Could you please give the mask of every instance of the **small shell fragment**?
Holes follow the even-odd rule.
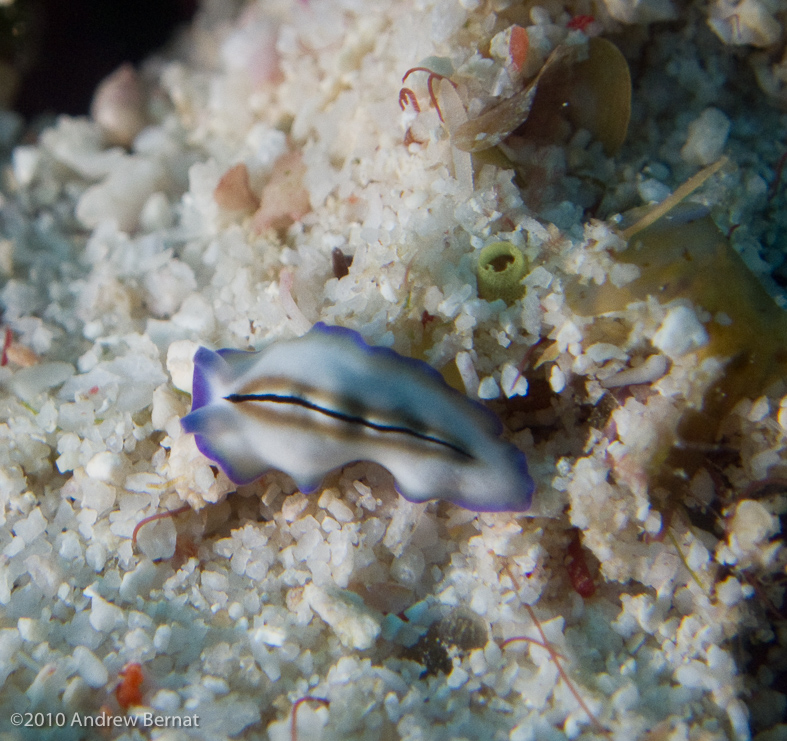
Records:
[[[104,79],[97,88],[91,103],[91,115],[102,130],[108,143],[129,147],[146,123],[143,93],[138,75],[131,64],[125,63]]]
[[[668,361],[665,355],[659,354],[649,356],[643,363],[635,367],[628,368],[602,380],[600,385],[605,388],[614,388],[631,385],[651,383],[657,380],[665,375],[668,369]]]
[[[614,44],[600,37],[589,39],[587,57],[580,60],[577,53],[565,55],[547,69],[552,57],[548,59],[538,81],[538,90],[526,121],[518,134],[525,139],[550,143],[558,143],[569,138],[576,130],[585,129],[598,141],[602,143],[606,156],[615,156],[626,137],[630,118],[632,87],[628,64],[622,54]]]
[[[552,68],[574,55],[575,51],[570,47],[558,47],[548,58],[536,77],[524,88],[476,118],[468,121],[452,132],[452,144],[459,149],[470,152],[476,152],[495,147],[503,141],[527,119],[535,98],[538,84],[544,74]]]

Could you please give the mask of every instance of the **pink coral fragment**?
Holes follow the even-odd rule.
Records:
[[[248,170],[245,164],[239,163],[228,170],[220,179],[214,191],[214,199],[220,208],[229,211],[245,211],[256,210],[259,206],[260,200],[251,189]]]
[[[311,206],[308,192],[304,186],[303,181],[306,171],[300,152],[295,151],[286,153],[277,159],[271,178],[263,189],[261,196],[261,204],[254,217],[254,229],[259,233],[269,229],[283,231],[311,210]]]
[[[516,72],[520,72],[527,58],[529,47],[529,38],[526,29],[515,24],[511,29],[509,44],[509,52],[512,66]]]

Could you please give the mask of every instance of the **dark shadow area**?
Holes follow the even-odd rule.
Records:
[[[196,9],[198,0],[41,0],[16,0],[12,6],[3,9],[0,19],[0,52],[4,61],[14,69],[17,79],[16,91],[10,106],[28,118],[46,113],[85,114],[88,110],[92,94],[98,82],[125,61],[137,63],[168,41],[177,27],[191,19]]]

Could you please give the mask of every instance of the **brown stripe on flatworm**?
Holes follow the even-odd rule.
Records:
[[[311,385],[281,376],[268,375],[253,379],[242,385],[234,392],[236,396],[255,397],[263,395],[301,399],[307,399],[319,409],[331,409],[350,418],[358,417],[374,424],[384,424],[384,422],[375,422],[372,418],[376,416],[375,410],[368,410],[364,405],[348,395],[335,391],[318,389]],[[417,434],[435,437],[429,434],[430,430],[414,417],[403,414],[401,409],[396,409],[393,415],[397,420],[398,426]],[[384,412],[379,416],[385,418]],[[463,446],[457,445],[464,451]]]
[[[421,440],[443,446],[468,459],[474,458],[469,452],[452,443],[433,436],[418,432],[409,428],[395,425],[386,425],[373,422],[362,417],[352,415],[322,407],[307,400],[293,396],[282,396],[274,394],[230,394],[224,398],[232,403],[255,402],[267,402],[296,405],[338,420],[363,426],[384,433],[400,433]]]

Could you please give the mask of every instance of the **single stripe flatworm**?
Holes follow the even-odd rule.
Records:
[[[234,484],[250,483],[274,467],[290,475],[303,492],[313,492],[327,472],[355,461],[371,460],[390,470],[402,495],[413,502],[442,498],[476,511],[523,511],[529,507],[534,487],[522,451],[499,437],[503,427],[493,413],[448,386],[439,373],[424,362],[402,356],[387,348],[369,346],[356,331],[318,323],[302,338],[275,343],[259,352],[199,349],[194,358],[192,411],[181,420],[184,431],[195,434],[199,450],[222,468]]]

